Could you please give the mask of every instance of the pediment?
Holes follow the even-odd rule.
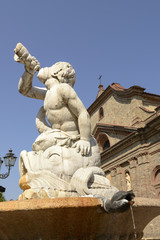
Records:
[[[88,111],[90,114],[90,115],[97,110],[100,106],[104,104],[105,101],[109,101],[112,99],[112,95],[116,101],[120,103],[124,103],[125,102],[127,104],[131,102],[134,98],[137,99],[141,99],[144,104],[146,101],[146,103],[155,107],[159,105],[160,105],[160,95],[153,94],[145,92],[145,88],[140,87],[135,85],[129,88],[125,88],[123,87],[118,83],[113,83],[107,87],[96,99],[91,105],[88,109]],[[153,111],[153,109],[148,109],[152,107],[149,107],[145,106],[143,110],[145,111],[146,108],[146,112]],[[141,107],[143,107],[143,103],[142,105]]]
[[[109,134],[110,133],[114,133],[115,135],[118,134],[124,135],[128,135],[133,132],[137,131],[137,128],[133,127],[123,126],[116,125],[104,124],[97,123],[92,133],[93,134],[95,138],[101,133]]]

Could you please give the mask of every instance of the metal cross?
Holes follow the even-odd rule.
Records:
[[[101,86],[101,81],[102,75],[99,75],[100,84]]]

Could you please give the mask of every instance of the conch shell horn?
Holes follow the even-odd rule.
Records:
[[[14,56],[14,60],[17,62],[22,63],[24,64],[28,57],[31,58],[31,56],[28,51],[23,45],[22,43],[18,43],[16,46],[16,48],[14,50],[15,54]]]
[[[16,46],[16,48],[14,50],[15,54],[14,55],[14,60],[17,62],[27,65],[33,61],[38,62],[36,58],[30,55],[29,51],[25,48],[27,47],[24,47],[22,43],[18,43]],[[40,65],[38,70],[37,68],[37,72],[40,68]]]

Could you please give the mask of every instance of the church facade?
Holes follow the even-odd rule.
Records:
[[[106,172],[106,177],[110,180],[112,185],[116,186],[120,190],[128,190],[132,189],[137,197],[154,198],[160,198],[160,95],[157,95],[145,92],[145,89],[139,86],[133,86],[127,89],[123,88],[119,83],[113,83],[104,90],[102,85],[99,86],[99,91],[96,99],[88,109],[91,119],[92,134],[93,134],[97,141],[101,152],[101,168]],[[160,217],[156,217],[145,229],[144,234],[144,239],[160,239]]]

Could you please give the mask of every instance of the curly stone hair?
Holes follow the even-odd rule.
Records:
[[[61,83],[66,83],[73,87],[75,82],[75,71],[71,65],[72,64],[70,64],[66,62],[57,62],[57,63],[48,68],[49,67],[43,68],[41,68],[37,76],[41,82],[45,83],[46,80],[50,78],[55,78]]]

